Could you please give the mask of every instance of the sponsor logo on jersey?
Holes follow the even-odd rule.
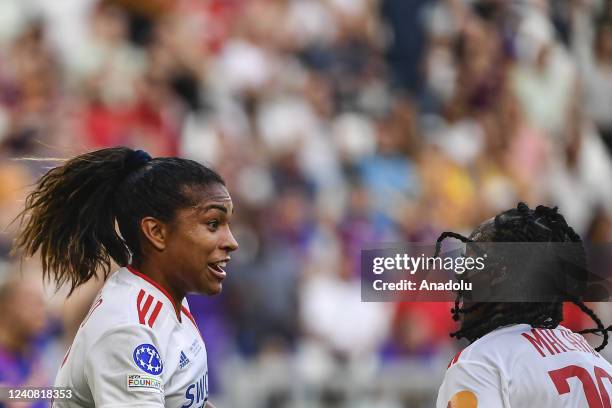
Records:
[[[141,344],[134,349],[133,356],[134,361],[138,367],[145,372],[149,374],[160,375],[163,369],[163,364],[160,356],[158,352],[154,346],[150,344]]]
[[[185,397],[186,401],[181,408],[189,408],[193,406],[195,408],[203,407],[208,399],[208,372],[206,372],[199,380],[193,383],[188,386],[185,392]]]
[[[183,369],[186,365],[190,363],[190,361],[183,351],[181,351],[180,356],[180,358],[179,369]]]
[[[128,391],[135,391],[158,392],[163,392],[163,386],[161,380],[152,376],[147,375],[135,374],[127,374],[127,387]]]
[[[478,408],[478,400],[475,394],[471,391],[467,390],[463,390],[454,394],[450,401],[448,403],[446,408]]]

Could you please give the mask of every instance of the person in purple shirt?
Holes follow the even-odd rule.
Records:
[[[27,278],[10,277],[7,281],[0,286],[0,386],[19,387],[40,387],[49,386],[49,379],[42,365],[42,356],[37,345],[37,340],[47,325],[47,311],[41,288],[36,282]],[[43,401],[30,403],[29,407],[44,407],[49,405]],[[12,404],[0,401],[0,408],[9,408]],[[19,407],[29,406],[20,402]]]

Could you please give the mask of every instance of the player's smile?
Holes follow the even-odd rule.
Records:
[[[208,263],[207,266],[208,270],[210,270],[213,274],[215,276],[221,281],[226,278],[226,273],[224,269],[227,265],[228,261],[229,263],[230,258],[229,257],[220,261]]]

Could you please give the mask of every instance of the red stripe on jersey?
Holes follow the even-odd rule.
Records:
[[[203,338],[199,329],[196,323],[194,318],[188,309],[184,306],[182,306],[181,310],[191,321],[195,327],[198,333],[202,339],[203,341]]]
[[[131,265],[127,265],[127,269],[135,275],[143,279],[155,287],[160,291],[170,300],[174,307],[177,318],[180,320],[180,312],[175,303],[173,299],[167,290],[148,276],[140,272]]]
[[[188,309],[184,306],[183,305],[181,309],[184,314],[191,320],[193,324],[197,327],[197,325],[194,318]]]
[[[161,301],[158,301],[148,321],[148,325],[152,328],[155,322],[156,318],[157,318],[162,307],[162,305]]]
[[[450,362],[447,368],[449,368],[457,362],[463,350],[460,350],[453,358]]]
[[[88,320],[97,307],[103,302],[103,298],[99,298],[94,304],[91,308],[86,317],[83,321],[80,326],[82,327]]]
[[[60,368],[63,367],[67,360],[69,354],[71,350],[71,349],[72,344],[67,351],[65,356],[60,367]]]
[[[137,306],[141,304],[143,297],[145,293],[143,289],[141,289],[137,297]]]
[[[143,297],[144,297],[145,292],[142,288],[138,294],[137,303],[137,308],[139,319],[140,324],[145,324],[146,315],[154,299],[152,295],[148,294],[143,306],[141,306]]]

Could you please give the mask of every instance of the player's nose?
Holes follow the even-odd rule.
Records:
[[[227,234],[225,235],[225,239],[222,241],[221,248],[227,252],[231,252],[237,250],[239,247],[239,245],[232,233],[230,229],[228,228],[227,230]]]

